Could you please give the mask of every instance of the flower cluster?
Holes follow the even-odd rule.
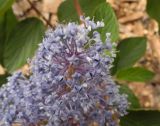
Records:
[[[39,125],[46,126],[118,126],[120,116],[125,115],[128,107],[128,103],[126,99],[126,95],[119,94],[118,86],[113,82],[109,71],[112,66],[113,57],[115,57],[114,48],[114,44],[111,42],[109,33],[106,34],[106,41],[102,42],[100,34],[96,29],[100,28],[104,26],[103,22],[95,22],[87,18],[82,18],[81,18],[84,23],[85,24],[79,25],[75,23],[70,23],[67,25],[59,25],[55,30],[51,30],[47,32],[35,56],[31,62],[31,75],[28,79],[19,72],[15,73],[12,77],[10,77],[7,84],[0,89],[0,126],[10,126],[15,123],[18,123],[24,126],[35,126]]]

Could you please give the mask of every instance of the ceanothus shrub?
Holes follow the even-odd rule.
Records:
[[[70,23],[67,25],[58,25],[55,30],[51,30],[47,32],[35,56],[30,63],[31,69],[31,73],[30,77],[26,77],[20,72],[16,72],[8,79],[8,83],[0,88],[0,126],[11,126],[16,123],[20,124],[23,126],[118,126],[120,117],[126,114],[126,110],[128,107],[128,103],[126,99],[126,95],[120,95],[118,87],[113,81],[109,71],[112,66],[113,59],[115,56],[115,52],[114,48],[115,44],[111,42],[109,33],[107,33],[105,42],[102,42],[100,35],[97,29],[104,26],[103,22],[95,22],[87,18],[81,17],[83,24],[79,25],[75,23]]]

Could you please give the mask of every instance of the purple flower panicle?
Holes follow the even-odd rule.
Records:
[[[9,79],[8,83],[0,89],[0,122],[0,126],[10,126],[14,123],[19,123],[25,126],[35,126],[39,125],[48,126],[118,126],[120,117],[126,114],[126,110],[128,107],[128,103],[126,99],[126,95],[121,95],[117,86],[112,79],[109,71],[112,66],[113,59],[115,56],[115,50],[114,48],[115,44],[111,42],[109,33],[107,33],[105,42],[102,42],[100,34],[96,29],[104,26],[103,22],[95,22],[89,18],[80,17],[84,23],[82,26],[75,23],[70,23],[67,25],[58,25],[56,29],[48,31],[45,36],[42,43],[40,45],[36,55],[31,62],[31,69],[32,75],[28,78],[24,77],[20,72],[14,74]]]

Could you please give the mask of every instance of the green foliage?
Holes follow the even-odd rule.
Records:
[[[5,36],[4,38],[4,28],[3,24],[4,20],[1,16],[0,18],[0,64],[4,63],[3,62],[3,52],[4,40]]]
[[[0,0],[0,16],[4,14],[11,6],[13,4],[14,0]]]
[[[31,58],[33,55],[38,46],[38,43],[40,43],[44,34],[45,27],[44,27],[43,23],[39,20],[35,18],[29,18],[23,21],[18,23],[17,25],[13,30],[7,41],[5,42],[4,53],[4,63],[5,67],[10,71],[8,72],[12,72],[26,63],[27,58]]]
[[[105,27],[100,30],[103,41],[104,39],[105,41],[106,35],[107,32],[111,33],[111,37],[112,41],[117,41],[119,38],[119,31],[118,22],[114,12],[112,8],[109,3],[102,3],[100,4],[96,7],[94,14],[95,18],[95,20],[99,21],[102,20],[103,20],[105,24]]]
[[[7,78],[9,75],[10,74],[6,74],[4,75],[0,75],[0,88],[1,86],[1,85],[6,83],[7,82]]]
[[[104,21],[105,25],[105,27],[100,30],[103,41],[106,37],[106,32],[110,32],[112,35],[111,37],[112,41],[117,41],[119,37],[118,22],[115,15],[113,10],[111,6],[103,0],[79,0],[79,2],[81,6],[83,13],[84,11],[85,16],[88,16],[93,17],[94,15],[95,20],[99,21],[102,20]],[[68,0],[64,2],[60,5],[60,6],[58,10],[58,17],[60,22],[66,21],[64,22],[75,21],[79,21],[79,17],[76,12],[76,9],[75,9],[73,0]]]
[[[123,126],[160,126],[160,111],[152,110],[148,111],[150,110],[146,111],[148,110],[138,110],[136,111],[129,111],[128,115],[125,116],[121,118],[121,120],[120,125]]]
[[[7,39],[8,38],[10,33],[17,23],[18,22],[14,14],[12,13],[14,12],[10,9],[2,16],[0,16],[0,64],[4,65],[3,64],[3,56],[4,44]]]
[[[16,25],[17,25],[18,21],[15,15],[14,14],[12,9],[9,9],[5,15],[5,23],[4,21],[5,27],[6,32],[5,30],[6,38],[7,39],[8,38],[11,32]]]
[[[127,68],[130,67],[136,63],[144,54],[146,50],[146,38],[142,37],[135,37],[133,38],[129,38],[122,40],[119,44],[117,48],[117,51],[119,51],[117,54],[117,56],[114,63],[113,74],[114,74],[121,69]]]
[[[74,1],[72,0],[67,0],[63,2],[58,9],[58,18],[60,22],[66,21],[65,22],[75,21],[75,22],[79,21],[79,16],[78,16],[74,5]],[[82,10],[83,11],[85,16],[89,16],[92,17],[93,15],[94,9],[101,3],[106,1],[104,0],[79,0],[80,5]]]
[[[147,0],[147,5],[146,10],[150,17],[154,18],[160,25],[160,0]]]
[[[126,94],[128,97],[128,101],[130,104],[130,109],[135,109],[140,108],[140,104],[138,99],[134,94],[131,89],[128,89],[130,88],[126,85],[123,85],[121,84],[119,89],[121,94]]]
[[[116,73],[116,78],[120,80],[130,81],[143,82],[151,80],[154,76],[154,73],[144,68],[138,67],[130,67],[132,68],[128,68],[120,70]]]

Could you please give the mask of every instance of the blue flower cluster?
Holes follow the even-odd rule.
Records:
[[[17,123],[23,126],[118,126],[120,117],[126,114],[126,110],[128,107],[128,103],[126,99],[126,95],[120,95],[118,87],[113,81],[110,75],[110,69],[112,66],[113,58],[115,55],[114,44],[111,42],[109,33],[106,34],[106,41],[102,42],[100,34],[96,29],[100,28],[104,26],[103,22],[95,22],[89,18],[82,18],[83,24],[79,25],[75,23],[70,23],[67,25],[59,25],[55,30],[51,30],[47,32],[35,56],[31,62],[31,74],[29,78],[25,77],[21,72],[16,72],[13,76],[8,79],[8,83],[0,89],[0,126],[10,126]]]

